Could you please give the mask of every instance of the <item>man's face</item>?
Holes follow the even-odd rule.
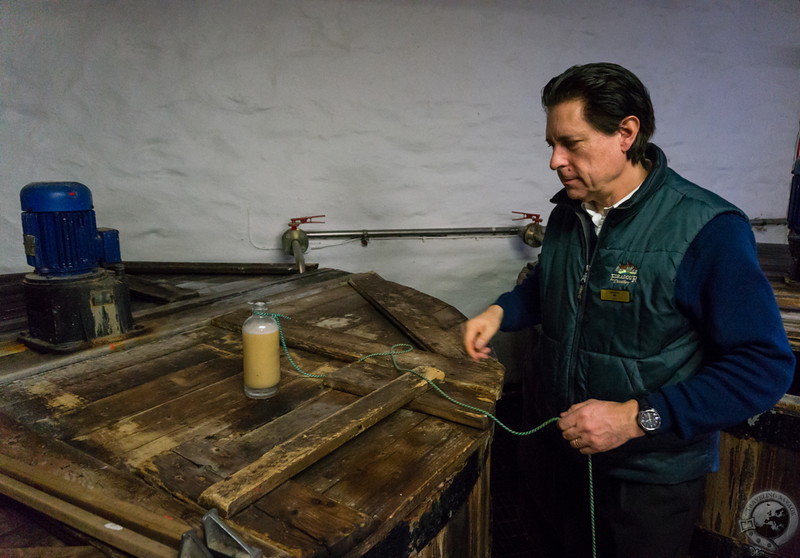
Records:
[[[546,139],[552,150],[550,161],[550,168],[556,171],[570,198],[586,202],[595,202],[603,207],[612,205],[628,192],[618,195],[627,185],[621,183],[621,178],[628,164],[626,157],[626,146],[622,136],[618,131],[611,135],[607,135],[594,129],[583,117],[583,100],[574,100],[564,102],[553,107],[547,112]]]

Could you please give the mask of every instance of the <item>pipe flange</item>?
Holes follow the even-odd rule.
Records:
[[[297,241],[301,248],[303,253],[307,252],[309,245],[308,235],[303,230],[298,228],[294,229],[289,228],[282,236],[282,248],[285,253],[289,255],[293,255],[294,251],[292,246],[294,241]]]
[[[521,237],[524,243],[532,247],[536,248],[541,247],[544,236],[544,228],[538,223],[529,223],[521,232]]]

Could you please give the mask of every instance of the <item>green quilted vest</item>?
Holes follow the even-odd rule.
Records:
[[[592,224],[587,214],[562,191],[552,200],[557,204],[548,221],[539,263],[542,304],[542,333],[535,374],[545,416],[554,416],[575,403],[591,398],[622,402],[691,377],[703,366],[705,357],[700,336],[676,306],[674,287],[677,270],[688,247],[705,224],[723,212],[742,212],[720,197],[689,182],[667,167],[663,151],[651,144],[647,155],[655,166],[633,198],[609,212],[592,252],[590,244]],[[716,458],[717,436],[709,436],[694,440],[683,440],[667,432],[650,438],[638,438],[613,451],[597,455],[596,464],[616,477],[637,481],[673,483],[695,478],[707,472]]]

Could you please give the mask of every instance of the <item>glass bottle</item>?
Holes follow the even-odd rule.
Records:
[[[251,314],[244,322],[242,326],[244,382],[244,391],[247,396],[253,398],[268,398],[276,393],[280,377],[280,346],[278,324],[274,318],[266,314],[267,308],[265,302],[251,302]]]

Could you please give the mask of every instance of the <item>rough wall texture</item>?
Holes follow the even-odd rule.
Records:
[[[679,173],[730,198],[752,217],[784,217],[800,104],[800,5],[796,0],[761,2],[596,2],[349,0],[169,0],[65,0],[56,2],[0,1],[0,190],[0,273],[27,270],[21,240],[18,193],[26,183],[43,180],[76,180],[92,188],[99,225],[120,229],[123,257],[130,260],[287,261],[278,241],[290,217],[326,214],[326,225],[311,225],[307,230],[424,227],[509,226],[513,210],[549,213],[549,197],[560,187],[549,169],[538,92],[551,76],[576,63],[611,59],[633,69],[651,89],[659,124],[656,138]],[[307,260],[352,271],[372,270],[446,300],[471,315],[505,289],[535,252],[512,239],[374,241],[366,249],[357,243],[314,242]],[[782,241],[786,233],[780,228],[766,232],[768,241]]]

